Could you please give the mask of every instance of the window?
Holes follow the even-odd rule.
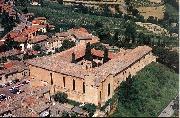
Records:
[[[75,80],[73,78],[73,90],[75,90]]]
[[[65,77],[63,77],[63,84],[65,88]]]
[[[50,73],[51,83],[52,86],[53,84],[52,73]]]
[[[0,77],[0,80],[2,80],[2,77]]]
[[[110,82],[108,85],[108,97],[110,94]]]
[[[100,101],[101,99],[101,90],[100,92]]]
[[[83,82],[83,93],[85,93],[85,82]]]

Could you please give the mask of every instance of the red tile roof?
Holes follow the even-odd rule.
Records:
[[[32,40],[31,38],[29,42],[32,43],[36,43],[44,41],[49,37],[46,35],[37,35],[39,36],[35,36]]]
[[[4,63],[4,68],[8,69],[13,67],[13,63],[11,62],[6,62],[8,63]]]

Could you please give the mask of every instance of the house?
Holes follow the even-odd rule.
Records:
[[[33,46],[38,45],[40,46],[42,50],[46,50],[46,46],[45,48],[47,41],[45,41],[49,38],[48,37],[47,35],[37,35],[39,36],[35,36],[33,39],[29,40],[28,41],[27,45],[27,49],[33,49]]]
[[[6,58],[4,59],[10,59],[14,57],[17,57],[21,59],[22,57],[23,52],[19,50],[15,49],[11,49],[13,50],[4,51],[0,53],[0,59]]]
[[[79,28],[77,29],[70,29],[67,31],[71,37],[71,40],[75,42],[77,44],[82,43],[86,43],[90,42],[91,44],[94,43],[98,42],[99,40],[99,38],[91,34],[84,28]]]
[[[17,61],[10,61],[8,62],[7,62],[3,64],[2,65],[0,71],[0,83],[3,84],[4,84],[10,81],[18,79],[19,80],[21,80],[28,77],[29,75],[29,70],[25,63]]]
[[[47,41],[46,45],[47,53],[49,52],[53,52],[54,54],[55,50],[55,49],[60,48],[62,45],[63,41],[67,39],[68,38],[58,37],[51,37],[53,38],[49,38]]]

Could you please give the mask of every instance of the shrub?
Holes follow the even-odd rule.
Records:
[[[68,103],[74,106],[78,106],[82,103],[77,102],[73,100],[68,99]]]
[[[95,111],[96,111],[96,105],[89,103],[88,103],[81,107],[82,109],[88,111],[90,117],[92,117],[93,116]]]
[[[68,95],[65,93],[58,92],[54,95],[53,96],[54,100],[57,102],[61,103],[65,103],[69,100],[67,100]]]

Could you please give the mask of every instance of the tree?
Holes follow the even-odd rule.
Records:
[[[58,0],[56,1],[60,4],[63,4],[63,0]]]
[[[137,17],[139,15],[139,11],[136,9],[132,9],[132,15]]]
[[[62,117],[70,117],[69,113],[67,111],[63,111],[62,113]]]
[[[117,31],[116,31],[113,38],[113,44],[111,45],[114,45],[119,41],[119,37],[117,36],[119,36],[119,32]]]
[[[97,21],[94,26],[96,27],[94,28],[100,29],[98,28],[103,28],[103,23],[101,21]]]
[[[105,63],[109,60],[108,55],[108,49],[106,47],[104,50],[103,63]]]
[[[88,111],[90,117],[92,117],[93,116],[95,111],[96,111],[96,105],[89,103],[88,103],[81,107],[82,109]]]
[[[43,0],[39,0],[39,4],[42,6],[44,6],[44,1]]]
[[[15,0],[15,5],[17,6],[21,6],[25,7],[30,3],[29,0]]]
[[[4,10],[2,14],[2,19],[1,23],[4,28],[4,34],[5,34],[12,30],[13,28],[14,26],[15,28],[15,21],[13,17],[12,16],[8,16],[10,15],[6,12]]]
[[[33,47],[33,50],[38,51],[42,51],[41,46],[38,44],[34,44],[36,45],[33,45],[32,49]]]
[[[28,8],[27,7],[21,11],[24,13],[25,14],[29,13],[28,12]]]
[[[64,40],[62,44],[62,47],[60,47],[64,50],[66,50],[75,46],[75,42],[67,40]]]
[[[110,16],[111,12],[109,8],[109,5],[105,4],[104,7],[104,13],[103,11],[104,16]]]
[[[155,19],[153,16],[148,16],[150,17],[146,20],[151,23],[155,23],[156,24],[158,22],[156,17]]]
[[[69,100],[67,99],[68,95],[66,93],[58,92],[54,95],[53,96],[54,100],[57,102],[61,103],[65,103]]]
[[[124,35],[125,33],[126,40],[128,44],[130,41],[131,39],[133,44],[135,41],[135,37],[137,33],[136,32],[135,24],[131,22],[128,22],[125,27],[126,27],[125,31]]]

